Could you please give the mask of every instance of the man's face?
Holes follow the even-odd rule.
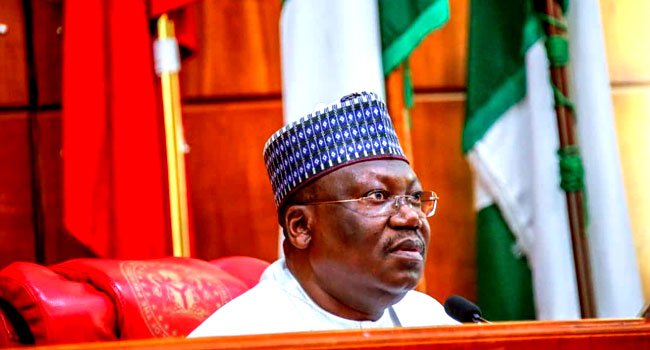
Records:
[[[368,291],[395,294],[403,293],[415,287],[422,275],[425,262],[426,252],[430,237],[430,228],[426,218],[419,217],[415,210],[406,205],[401,205],[398,213],[392,216],[371,216],[362,214],[355,210],[355,203],[339,203],[313,206],[315,220],[312,229],[312,240],[309,248],[309,261],[316,278],[321,286],[333,295],[348,290],[362,293]],[[345,167],[323,177],[315,182],[315,201],[323,201],[359,198],[373,191],[384,191],[392,195],[410,194],[422,190],[420,183],[408,164],[398,160],[376,160],[359,163]]]

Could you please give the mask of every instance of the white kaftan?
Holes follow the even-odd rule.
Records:
[[[388,307],[384,312],[383,316],[376,321],[355,321],[342,318],[326,311],[312,301],[286,266],[284,259],[279,259],[267,268],[256,286],[228,303],[215,312],[187,337],[194,337],[295,332],[354,329],[381,328],[393,327],[397,324],[392,320]],[[459,324],[446,314],[443,307],[436,300],[425,294],[415,291],[409,291],[404,298],[392,307],[402,327],[445,325]]]

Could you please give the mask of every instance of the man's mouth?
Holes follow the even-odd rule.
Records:
[[[405,258],[416,260],[424,260],[424,244],[419,240],[409,238],[400,241],[396,244],[389,250],[390,254]]]

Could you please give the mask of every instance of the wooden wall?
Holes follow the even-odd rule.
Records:
[[[198,25],[199,50],[182,64],[181,85],[186,136],[190,149],[187,159],[189,190],[195,236],[196,257],[206,259],[232,255],[251,255],[270,261],[276,258],[278,231],[271,191],[261,155],[264,142],[282,123],[281,86],[278,28],[280,0],[203,0],[194,7]],[[0,39],[0,268],[15,259],[51,263],[88,254],[87,250],[62,230],[61,95],[62,2],[47,0],[1,0],[0,5],[0,23],[7,23],[8,30]],[[472,205],[471,173],[460,152],[460,134],[463,120],[469,0],[450,0],[452,18],[444,28],[429,36],[412,56],[411,64],[416,95],[412,113],[415,168],[425,186],[435,189],[441,198],[438,214],[431,219],[432,237],[426,272],[428,293],[439,299],[455,293],[475,299],[474,223]],[[636,169],[625,173],[628,189],[645,185],[646,195],[635,202],[636,191],[628,191],[630,209],[640,217],[647,213],[648,138],[639,132],[639,125],[648,129],[650,85],[650,72],[647,67],[650,26],[639,14],[650,10],[644,2],[600,1],[603,11],[615,104],[624,166]],[[633,219],[635,233],[650,234],[647,218]],[[646,33],[645,46],[620,39],[639,32]],[[637,146],[645,146],[646,168],[639,166]],[[633,146],[625,145],[635,135]]]
[[[646,302],[650,301],[650,147],[650,64],[650,24],[645,16],[650,12],[650,1],[622,1],[608,0],[600,2],[603,19],[604,31],[618,140],[627,199],[637,256]]]
[[[32,190],[32,178],[31,173],[32,159],[29,115],[25,109],[29,100],[29,92],[27,88],[27,62],[25,58],[26,45],[24,19],[21,1],[4,1],[0,6],[0,23],[5,25],[4,34],[0,34],[0,106],[4,106],[0,111],[0,239],[0,267],[15,259],[35,260],[35,235]]]

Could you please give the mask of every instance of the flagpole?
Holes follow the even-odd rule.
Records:
[[[406,105],[404,95],[404,69],[402,63],[388,75],[385,82],[387,98],[387,107],[389,114],[393,120],[395,129],[406,157],[413,167],[413,152],[411,132],[411,126],[409,111]]]
[[[174,36],[174,23],[164,14],[157,20],[158,38],[154,45],[154,51],[156,71],[161,79],[168,170],[169,197],[173,253],[175,257],[190,257],[189,220],[184,155],[186,146],[184,140],[183,132],[178,74],[180,67],[180,59],[178,51],[178,45]]]
[[[582,318],[596,318],[596,312],[594,300],[588,242],[586,238],[585,202],[582,190],[569,190],[565,189],[575,268],[578,291]],[[569,149],[576,149],[577,145],[575,131],[573,110],[567,97],[569,93],[566,63],[556,65],[551,58],[551,81],[556,88],[555,95],[556,102],[555,107],[559,134],[560,148],[564,150]],[[546,0],[546,8],[547,22],[545,27],[547,38],[566,38],[566,28],[562,23],[562,10],[556,0]]]

